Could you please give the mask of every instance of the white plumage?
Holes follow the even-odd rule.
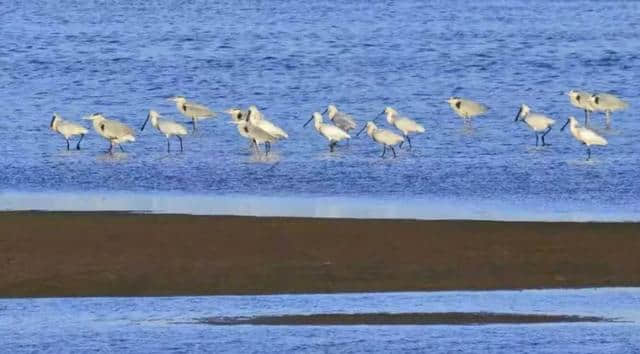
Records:
[[[465,122],[468,122],[470,118],[478,116],[485,114],[488,110],[487,106],[481,103],[468,99],[457,97],[451,97],[446,101],[450,106],[456,114],[465,120]]]
[[[184,126],[171,120],[167,119],[163,117],[157,112],[153,110],[150,110],[146,119],[141,128],[141,132],[150,120],[152,126],[165,136],[167,140],[167,151],[170,152],[170,140],[171,136],[177,136],[180,142],[181,151],[183,151],[183,147],[182,136],[187,135],[187,131]]]
[[[341,129],[347,133],[351,130],[355,129],[357,126],[357,124],[352,116],[348,114],[338,110],[336,106],[332,104],[330,104],[325,111],[328,115],[329,119],[332,121],[335,126]]]
[[[60,134],[65,138],[67,145],[67,150],[70,150],[69,141],[70,138],[77,135],[80,135],[80,138],[77,143],[76,148],[78,150],[80,150],[80,143],[88,131],[86,128],[76,123],[71,122],[62,118],[58,113],[54,113],[52,119],[50,123],[50,128],[54,131]]]
[[[391,107],[386,107],[384,110],[386,117],[387,122],[395,127],[402,132],[404,136],[408,142],[410,147],[412,147],[410,138],[409,133],[425,133],[425,128],[413,120],[407,117],[400,116],[396,110]],[[403,143],[400,143],[401,148]]]
[[[201,104],[188,100],[182,96],[177,96],[169,99],[169,100],[174,102],[178,111],[188,118],[192,120],[193,126],[193,130],[196,131],[196,126],[198,121],[217,116],[216,113],[211,110],[207,107]]]
[[[591,152],[590,147],[594,145],[604,146],[608,144],[607,140],[590,129],[585,127],[580,126],[575,117],[571,116],[563,126],[561,129],[562,132],[569,123],[571,133],[576,140],[582,143],[587,146],[587,154],[588,152],[587,160],[589,160],[591,156]]]
[[[552,128],[555,123],[554,120],[542,114],[536,113],[531,112],[530,107],[525,104],[522,104],[516,116],[515,121],[521,120],[525,122],[534,132],[536,136],[536,146],[538,146],[539,134],[542,133],[541,137],[543,146],[551,144],[545,143],[545,137]]]
[[[376,126],[374,122],[370,121],[360,130],[357,135],[358,135],[365,129],[374,142],[383,145],[383,151],[381,157],[384,157],[387,147],[391,149],[394,155],[394,159],[396,156],[394,146],[403,142],[404,138],[403,137],[385,129],[381,129]]]
[[[317,131],[329,141],[329,148],[332,153],[336,144],[341,141],[346,139],[350,139],[352,137],[343,130],[335,125],[323,123],[323,119],[321,114],[317,112],[314,112],[311,117],[304,125],[305,127],[312,119],[314,122],[314,126]]]
[[[251,105],[248,110],[247,118],[250,123],[255,126],[277,139],[284,139],[288,138],[288,134],[283,130],[277,126],[266,119],[265,119],[263,115],[258,109],[255,105]]]
[[[598,93],[590,97],[591,104],[596,111],[604,112],[606,117],[606,127],[610,129],[611,123],[611,115],[613,112],[626,109],[628,107],[628,103],[614,95],[606,93]]]
[[[247,111],[242,111],[241,109],[235,108],[231,108],[227,110],[226,109],[225,113],[229,114],[234,124],[238,122],[245,121],[248,113]],[[244,126],[240,124],[236,124],[237,130],[238,132],[241,136],[249,139],[250,137],[246,131],[245,133]]]
[[[108,152],[113,153],[113,145],[118,145],[123,153],[124,150],[121,144],[123,143],[135,141],[135,136],[133,130],[125,124],[113,119],[108,119],[99,113],[94,113],[85,119],[91,120],[95,131],[101,136],[110,142],[110,147]]]
[[[589,123],[590,113],[594,111],[595,109],[590,99],[592,95],[591,93],[584,91],[570,90],[567,94],[572,105],[577,108],[583,109],[585,114],[585,126],[588,126]]]

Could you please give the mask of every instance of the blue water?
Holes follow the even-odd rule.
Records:
[[[213,196],[318,197],[368,198],[397,201],[414,200],[437,206],[442,201],[461,205],[459,211],[486,201],[488,213],[500,215],[505,208],[530,212],[528,216],[574,214],[640,220],[640,192],[638,158],[640,133],[635,116],[640,75],[640,4],[635,2],[578,1],[501,1],[444,1],[367,2],[363,1],[302,3],[293,1],[243,2],[230,1],[163,4],[121,1],[105,3],[48,1],[6,4],[0,14],[0,100],[5,103],[0,118],[0,192],[143,193],[162,192]],[[166,154],[164,138],[152,130],[141,132],[136,142],[126,146],[127,153],[103,154],[108,144],[92,132],[85,138],[83,151],[66,152],[63,138],[47,129],[52,111],[74,120],[97,110],[139,128],[151,107],[180,120],[174,106],[164,98],[180,93],[217,109],[256,104],[291,135],[289,139],[275,145],[269,158],[252,155],[225,115],[202,123],[200,133],[185,139],[186,152]],[[311,112],[323,110],[331,101],[363,122],[390,105],[424,124],[428,132],[413,139],[414,150],[403,150],[396,159],[379,157],[380,147],[363,136],[329,154],[325,141],[311,127],[301,128]],[[613,92],[630,101],[631,109],[613,115],[613,131],[603,131],[610,146],[594,149],[593,161],[585,162],[585,149],[559,128],[569,114],[583,116],[562,93],[573,88]],[[523,124],[512,121],[522,102],[559,120],[548,137],[551,147],[536,148],[534,136]],[[490,105],[491,111],[466,130],[443,100],[452,95],[470,97]],[[595,127],[602,130],[603,120],[599,114],[594,120]]]
[[[365,294],[249,296],[184,297],[160,298],[104,298],[22,299],[0,300],[0,351],[5,352],[135,352],[144,353],[165,351],[170,352],[381,352],[477,352],[506,353],[521,352],[568,353],[630,353],[640,351],[640,288],[619,288],[614,289],[548,290],[473,292],[397,293]],[[325,313],[362,313],[371,312],[473,312],[477,311],[548,314],[568,314],[614,318],[620,322],[604,323],[511,324],[472,326],[437,325],[433,326],[214,326],[198,323],[199,319],[217,316],[241,316]]]

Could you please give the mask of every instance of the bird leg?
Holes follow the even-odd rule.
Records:
[[[383,151],[381,157],[385,157],[384,156],[386,152],[386,145],[383,145]]]
[[[549,133],[552,128],[550,125],[544,133],[543,133],[541,137],[542,141],[542,146],[543,146],[552,145],[544,142],[546,141],[544,140],[545,136]]]
[[[181,136],[177,135],[178,138],[180,142],[180,148],[181,150],[179,151],[183,152],[183,140]]]
[[[121,144],[118,144],[119,149],[120,147],[121,152],[123,152],[124,154],[125,151]]]
[[[588,145],[587,150],[588,155],[586,160],[589,161],[591,156],[591,151],[589,146]]]
[[[266,143],[265,141],[265,155],[266,157],[269,153],[271,148],[270,144],[271,143],[267,141]]]
[[[65,139],[67,144],[67,151],[71,150],[70,149],[69,143],[69,139]]]
[[[335,144],[334,142],[330,142],[329,146],[330,150],[331,153],[332,151],[333,153]]]
[[[536,137],[536,148],[539,144],[539,137],[537,132],[534,133]]]
[[[192,132],[195,132],[197,128],[196,127],[196,122],[195,118],[192,118],[193,130]]]
[[[111,154],[113,154],[113,142],[112,140],[108,140],[110,141],[110,146],[107,152]]]
[[[170,138],[167,138],[167,152],[170,152]]]
[[[391,151],[392,150],[394,157],[395,159],[397,156],[395,150],[393,146],[390,146]]]
[[[606,129],[608,129],[608,131],[611,127],[611,112],[609,111],[605,111],[606,119]]]
[[[401,150],[404,143],[404,140],[399,144],[399,147]]]
[[[589,123],[590,115],[588,110],[586,109],[584,110],[585,114],[585,127],[588,127]]]
[[[80,150],[80,143],[83,139],[85,134],[81,134],[80,137],[79,141],[78,141],[76,146],[76,150]]]
[[[409,135],[406,135],[407,140],[409,144],[409,148],[412,149],[412,147],[411,140]]]

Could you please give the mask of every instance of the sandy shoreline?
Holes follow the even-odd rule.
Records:
[[[0,263],[0,297],[53,296],[196,295],[387,291],[543,288],[613,286],[640,286],[640,223],[602,223],[374,220],[132,214],[108,212],[1,212]]]

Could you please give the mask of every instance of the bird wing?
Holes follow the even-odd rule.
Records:
[[[89,131],[86,128],[78,124],[68,121],[64,120],[60,120],[57,126],[57,130],[64,135],[72,136],[73,135],[85,134]]]
[[[278,139],[284,138],[288,138],[288,134],[286,132],[269,121],[263,119],[263,120],[258,121],[256,125],[267,133]]]
[[[488,111],[488,107],[484,104],[473,101],[467,100],[469,101],[464,101],[463,105],[467,105],[466,110],[468,110],[470,114],[476,115],[483,114],[487,112]]]
[[[106,137],[110,139],[118,139],[127,136],[135,137],[134,133],[132,129],[126,125],[118,121],[114,120],[105,120],[101,123],[101,127],[102,134]]]
[[[388,130],[382,129],[377,129],[373,134],[374,139],[378,142],[388,145],[394,145],[404,141],[404,138]]]
[[[578,127],[578,133],[580,137],[580,138],[585,144],[590,145],[606,145],[608,144],[607,140],[593,131],[587,128],[583,127]]]
[[[554,124],[555,124],[555,120],[541,114],[533,113],[531,113],[525,120],[532,128],[537,129],[546,129],[550,126]]]
[[[346,131],[356,128],[357,125],[353,117],[345,113],[341,112],[337,112],[333,119],[332,120],[335,125],[340,128]]]
[[[397,118],[395,122],[398,129],[409,132],[419,132],[421,133],[425,131],[424,127],[413,120],[409,118],[405,117],[399,117],[401,118]]]
[[[622,100],[614,95],[605,93],[601,93],[596,95],[598,103],[595,106],[598,108],[605,110],[609,110],[613,111],[620,110],[624,109],[628,107],[628,103]]]
[[[167,134],[167,133],[175,135],[187,135],[187,131],[185,127],[183,125],[173,121],[172,120],[162,119],[163,120],[158,120],[158,128],[162,133]]]
[[[183,108],[187,114],[197,117],[204,118],[208,117],[212,117],[216,114],[206,106],[193,102],[188,101],[183,104]]]
[[[335,140],[341,140],[350,138],[352,137],[348,134],[342,129],[336,126],[328,124],[324,124],[322,125],[321,126],[321,131],[324,136],[330,139]]]

